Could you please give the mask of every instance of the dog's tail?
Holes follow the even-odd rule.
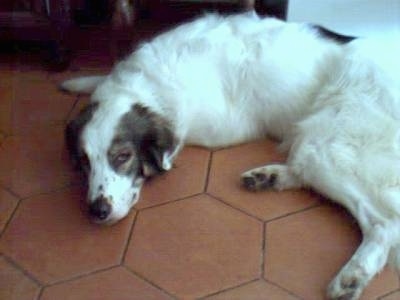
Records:
[[[59,88],[63,91],[74,93],[86,94],[90,94],[95,90],[97,86],[103,82],[105,80],[106,76],[88,76],[86,77],[80,77],[64,81],[64,82],[60,84]]]

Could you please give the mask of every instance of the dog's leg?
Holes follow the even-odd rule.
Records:
[[[295,188],[299,188],[301,185],[300,180],[292,173],[287,165],[283,164],[273,164],[253,169],[243,173],[241,177],[242,182],[245,188],[252,191],[256,191],[268,189],[282,190],[286,189]]]
[[[358,299],[364,289],[369,282],[386,264],[390,248],[389,237],[387,232],[391,232],[381,225],[373,225],[371,229],[363,234],[363,242],[349,261],[341,270],[328,287],[328,298],[338,300],[349,300]]]

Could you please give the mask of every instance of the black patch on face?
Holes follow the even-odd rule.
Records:
[[[82,169],[82,164],[81,164],[83,153],[81,152],[79,142],[80,144],[79,138],[82,130],[85,125],[89,122],[98,106],[98,102],[93,102],[81,110],[77,117],[73,120],[68,123],[65,130],[65,138],[66,146],[69,152],[72,161],[74,165],[77,169]]]
[[[350,42],[355,39],[356,39],[356,37],[344,35],[337,33],[326,28],[322,26],[318,25],[311,25],[318,33],[321,37],[334,41],[339,44],[346,44]]]
[[[109,152],[109,160],[114,169],[118,172],[113,162],[112,149],[122,145],[129,144],[132,148],[136,157],[130,164],[129,168],[124,172],[128,175],[136,175],[142,177],[149,177],[149,174],[154,175],[165,171],[162,167],[163,154],[167,152],[172,152],[177,143],[170,123],[164,118],[150,110],[150,109],[139,104],[135,104],[122,118],[118,127],[117,132]]]

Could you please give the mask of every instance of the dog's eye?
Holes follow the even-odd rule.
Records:
[[[115,163],[118,165],[120,165],[126,162],[131,158],[132,154],[129,152],[123,152],[119,154],[118,155],[115,159]]]

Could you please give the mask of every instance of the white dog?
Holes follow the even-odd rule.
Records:
[[[142,45],[130,56],[118,64],[109,76],[74,79],[63,83],[62,87],[68,91],[93,93],[91,104],[67,127],[66,138],[72,154],[88,171],[89,185],[88,200],[91,214],[98,222],[112,223],[124,217],[137,200],[142,183],[148,177],[171,168],[172,162],[184,144],[218,147],[241,143],[269,135],[279,139],[289,155],[286,163],[269,165],[248,171],[242,175],[243,185],[251,190],[272,189],[281,190],[308,186],[347,208],[358,221],[363,233],[363,241],[358,250],[328,287],[329,299],[357,299],[371,278],[382,269],[389,259],[396,267],[400,264],[400,37],[396,36],[372,39],[355,39],[338,35],[321,28],[305,24],[292,24],[269,18],[261,19],[252,13],[227,17],[209,15],[165,33]]]

